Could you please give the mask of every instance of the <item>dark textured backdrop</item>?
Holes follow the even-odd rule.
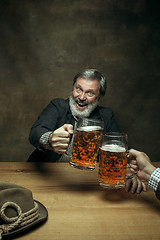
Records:
[[[0,104],[1,108],[0,127],[0,161],[25,161],[34,148],[29,144],[28,137],[31,126],[39,114],[52,98],[61,97],[67,98],[71,91],[73,75],[85,68],[97,68],[108,77],[108,89],[107,94],[102,101],[102,104],[113,109],[121,130],[128,133],[130,146],[138,149],[147,152],[153,161],[159,161],[160,149],[160,66],[160,1],[146,0],[66,0],[0,0]]]

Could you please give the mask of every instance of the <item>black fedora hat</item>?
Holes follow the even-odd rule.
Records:
[[[16,235],[27,231],[34,227],[39,226],[37,225],[46,221],[48,217],[48,213],[46,208],[39,202],[33,199],[33,197],[32,193],[29,189],[13,184],[0,182],[0,239],[11,237]]]

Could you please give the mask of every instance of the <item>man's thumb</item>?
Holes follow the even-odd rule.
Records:
[[[69,124],[65,124],[64,127],[64,129],[70,133],[71,134],[73,134],[73,125]]]

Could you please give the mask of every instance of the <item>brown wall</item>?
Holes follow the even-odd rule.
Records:
[[[0,101],[1,107],[0,130],[0,161],[25,161],[34,148],[29,144],[28,137],[30,129],[37,116],[53,97],[62,97],[67,98],[72,88],[72,79],[76,73],[85,68],[97,68],[108,77],[108,91],[101,104],[113,109],[121,130],[128,133],[130,146],[138,149],[147,152],[153,161],[159,161],[160,149],[160,82],[159,78],[160,72],[160,17],[159,13],[160,7],[160,2],[151,0],[80,0],[0,0]]]

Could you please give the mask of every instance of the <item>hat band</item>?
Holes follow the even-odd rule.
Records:
[[[3,221],[8,224],[6,224],[0,225],[0,239],[2,239],[2,235],[3,233],[7,233],[17,228],[28,225],[29,224],[36,220],[39,216],[38,211],[38,205],[35,201],[34,204],[34,208],[24,213],[22,213],[22,211],[19,205],[13,202],[7,202],[5,203],[4,203],[0,210],[0,216]],[[8,218],[5,213],[5,210],[8,208],[6,207],[11,207],[15,209],[18,215],[16,217]]]

